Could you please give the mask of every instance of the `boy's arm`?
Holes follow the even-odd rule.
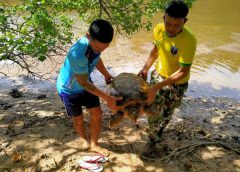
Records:
[[[156,93],[158,90],[167,85],[171,85],[171,84],[175,83],[180,80],[187,76],[190,70],[191,66],[181,66],[180,69],[173,74],[169,77],[161,82],[158,83],[150,87],[148,91],[148,102],[150,103],[155,99]]]
[[[108,103],[109,107],[114,110],[117,110],[118,109],[116,105],[116,100],[120,99],[118,98],[116,98],[107,94],[96,87],[95,85],[88,81],[88,74],[75,74],[76,78],[79,83],[84,89],[92,94],[93,94],[101,98]]]
[[[114,77],[108,72],[101,58],[100,58],[96,66],[96,67],[100,72],[101,73],[104,75],[106,83],[112,82],[111,81]]]
[[[158,46],[154,45],[153,49],[152,49],[150,54],[143,68],[138,74],[140,76],[144,79],[148,78],[147,77],[147,73],[150,68],[154,62],[155,62],[158,57],[158,52],[157,47]]]

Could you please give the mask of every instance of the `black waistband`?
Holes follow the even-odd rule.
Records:
[[[188,82],[179,84],[175,83],[171,84],[173,86],[177,86],[175,87],[180,86],[187,86],[188,84]]]

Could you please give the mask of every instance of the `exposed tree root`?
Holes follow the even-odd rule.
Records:
[[[211,146],[209,145],[219,146],[224,148],[228,150],[230,150],[238,154],[240,154],[240,150],[234,148],[227,144],[222,142],[212,141],[208,141],[204,142],[196,143],[181,147],[173,151],[168,155],[160,159],[149,158],[147,157],[141,157],[147,160],[149,160],[157,162],[161,162],[168,163],[170,160],[179,158],[180,156],[187,155],[189,153],[193,153],[193,152],[197,147],[204,146]]]

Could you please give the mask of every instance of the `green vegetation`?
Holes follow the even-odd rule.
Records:
[[[93,19],[102,18],[109,20],[116,28],[119,33],[130,35],[142,29],[150,30],[152,26],[151,23],[151,19],[156,12],[163,9],[169,0],[150,0],[146,1],[142,0],[63,0],[26,0],[20,1],[16,4],[8,3],[7,0],[2,0],[0,3],[0,62],[3,61],[9,60],[19,65],[33,75],[37,77],[37,74],[33,72],[31,64],[32,60],[42,61],[52,56],[59,55],[64,51],[64,47],[70,44],[73,39],[74,35],[72,31],[73,21],[67,14],[71,11],[77,12],[79,15],[79,19],[89,24]],[[186,1],[190,7],[195,0],[186,0]]]

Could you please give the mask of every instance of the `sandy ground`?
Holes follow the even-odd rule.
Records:
[[[102,124],[102,130],[99,142],[101,146],[110,151],[109,162],[102,164],[104,168],[104,172],[139,172],[145,171],[154,172],[173,171],[171,172],[200,171],[213,171],[236,172],[240,171],[240,102],[233,99],[220,97],[192,97],[186,96],[183,100],[182,104],[179,108],[175,110],[174,116],[164,132],[163,139],[158,145],[155,159],[141,159],[139,156],[146,140],[147,119],[144,115],[138,120],[137,124],[133,124],[131,121],[125,120],[117,129],[111,130],[107,127],[108,122],[112,114],[104,102],[100,103],[104,113]],[[57,68],[50,81],[32,80],[23,76],[8,78],[1,77],[0,98],[0,172],[61,171],[87,171],[78,167],[76,161],[89,153],[80,148],[82,143],[73,129],[71,120],[67,118],[62,104],[56,92],[54,84],[57,72]],[[106,51],[103,55],[103,59],[108,69],[114,74],[125,71],[135,73],[143,66],[144,60],[140,61],[137,59],[140,55],[124,47],[124,51],[117,46]],[[104,89],[105,85],[99,73],[94,73],[93,77],[96,84],[99,88]],[[88,125],[89,114],[84,109],[84,114],[86,126]],[[14,99],[12,88],[16,90]]]

